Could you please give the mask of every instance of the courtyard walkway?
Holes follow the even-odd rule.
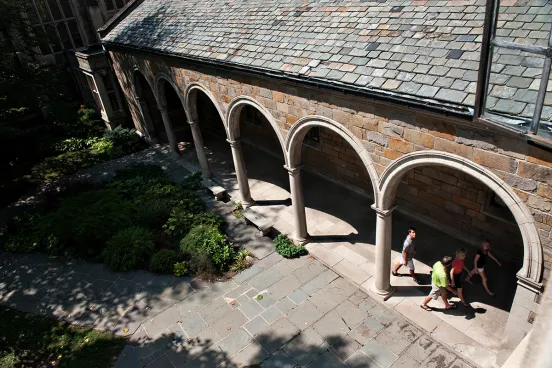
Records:
[[[392,265],[396,265],[409,225],[417,228],[418,253],[415,262],[417,271],[424,285],[417,285],[408,277],[392,277],[391,282],[396,291],[385,304],[459,353],[485,367],[492,367],[500,346],[516,287],[516,265],[502,259],[503,266],[489,265],[490,285],[497,297],[492,298],[485,293],[478,277],[474,277],[474,285],[465,285],[465,296],[474,308],[465,308],[459,302],[459,309],[445,312],[441,301],[431,302],[436,311],[429,313],[418,307],[430,289],[430,271],[433,264],[444,255],[454,255],[456,249],[463,247],[468,248],[467,266],[471,266],[476,249],[469,245],[412,217],[396,212],[393,217],[393,248]],[[312,173],[304,170],[303,179],[308,228],[312,241],[306,246],[310,253],[327,266],[369,293],[375,270],[375,213],[370,207],[373,201],[364,194],[358,193]],[[254,208],[268,218],[275,219],[275,230],[291,235],[293,222],[288,173],[283,167],[283,159],[270,155],[255,147],[243,143],[243,148],[252,196],[256,201]],[[208,157],[216,179],[224,186],[233,198],[240,198],[230,151],[227,143],[211,136],[207,136]],[[194,150],[184,148],[184,160],[197,164]],[[406,276],[408,272],[403,268],[399,272]],[[453,301],[460,302],[457,297]]]
[[[38,254],[20,255],[0,253],[0,304],[24,311],[110,331],[129,338],[129,343],[114,362],[115,367],[246,367],[262,362],[262,368],[303,366],[320,367],[411,367],[460,368],[471,367],[463,358],[422,328],[417,327],[398,313],[375,299],[312,256],[291,260],[284,259],[274,252],[270,239],[258,235],[257,231],[229,215],[230,205],[210,200],[206,197],[209,206],[229,220],[229,234],[260,258],[254,265],[231,280],[209,283],[194,279],[157,275],[144,271],[114,273],[102,265],[79,261],[69,262]],[[96,180],[112,174],[115,169],[136,160],[160,164],[174,180],[179,181],[189,174],[172,160],[152,150],[78,174]]]

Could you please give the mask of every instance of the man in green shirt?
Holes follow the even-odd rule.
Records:
[[[452,257],[446,256],[441,259],[442,260],[435,263],[433,267],[432,276],[432,283],[431,281],[432,288],[430,294],[425,298],[423,303],[421,306],[424,310],[429,311],[433,310],[427,305],[431,300],[431,299],[436,300],[441,297],[445,305],[445,309],[452,309],[456,308],[456,304],[450,304],[447,299],[447,290],[451,291],[456,296],[456,292],[449,284],[449,282],[446,268],[450,266],[452,261]]]

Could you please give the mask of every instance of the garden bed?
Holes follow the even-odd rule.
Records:
[[[12,368],[19,367],[71,367],[102,368],[112,366],[119,353],[127,342],[126,338],[91,329],[71,326],[70,324],[13,310],[8,308],[0,307],[0,367]]]
[[[98,184],[85,183],[77,184],[34,211],[13,218],[0,238],[4,250],[12,252],[26,252],[41,251],[52,255],[81,258],[96,262],[102,262],[115,271],[122,272],[134,269],[146,269],[158,273],[198,276],[209,280],[227,278],[248,267],[248,253],[229,241],[225,234],[226,223],[222,217],[206,210],[205,203],[197,194],[197,190],[203,190],[200,174],[192,175],[180,184],[173,183],[158,165],[135,164],[116,172],[115,176],[107,182]]]

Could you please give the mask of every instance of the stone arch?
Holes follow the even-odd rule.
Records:
[[[287,161],[290,167],[297,167],[301,162],[301,151],[304,138],[311,127],[322,127],[330,130],[342,137],[356,152],[362,161],[369,175],[374,191],[374,197],[377,198],[378,188],[378,175],[371,158],[368,152],[360,140],[355,136],[343,125],[331,119],[322,116],[312,115],[300,119],[293,125],[288,134],[285,142],[285,146],[287,154]]]
[[[210,91],[206,87],[199,83],[195,82],[190,84],[186,89],[185,94],[185,109],[190,121],[196,122],[198,121],[197,100],[197,91],[201,91],[209,98],[216,109],[226,130],[226,126],[225,117],[216,99]]]
[[[239,120],[242,109],[247,105],[251,106],[260,111],[274,129],[282,150],[286,164],[288,163],[287,158],[284,141],[284,138],[276,121],[270,112],[262,105],[254,99],[246,96],[238,96],[230,102],[226,117],[226,125],[228,137],[229,140],[233,141],[240,138],[240,120]]]
[[[518,273],[518,277],[537,286],[540,285],[542,275],[543,259],[543,252],[535,222],[528,208],[512,189],[501,179],[489,170],[467,159],[450,153],[433,151],[420,151],[404,155],[396,160],[386,168],[379,181],[378,187],[379,193],[376,199],[376,208],[382,211],[389,211],[393,204],[397,187],[401,179],[407,171],[420,166],[436,165],[449,167],[460,171],[480,181],[496,193],[508,207],[512,213],[519,227],[522,236],[524,248],[524,256],[522,269]]]
[[[148,78],[146,77],[146,73],[143,72],[139,67],[135,66],[133,70],[132,77],[132,83],[134,95],[137,97],[141,97],[143,93],[141,84],[137,82],[137,78],[140,73],[144,79],[148,84],[150,88],[154,91],[154,96],[155,94],[155,90],[152,85],[152,84]]]
[[[181,94],[176,84],[171,77],[166,74],[162,72],[157,74],[154,85],[156,89],[154,89],[157,100],[159,107],[166,107],[166,99],[164,87],[164,83],[168,83],[173,89],[178,96],[181,102],[182,106],[185,111],[187,115],[185,100]]]

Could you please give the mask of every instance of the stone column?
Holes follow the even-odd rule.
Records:
[[[290,187],[295,231],[293,237],[296,242],[300,244],[305,244],[308,240],[309,236],[307,231],[307,227],[305,209],[303,189],[301,175],[301,165],[293,168],[284,166],[288,170],[290,182]]]
[[[148,136],[151,142],[156,143],[157,143],[158,140],[156,135],[157,133],[154,128],[149,109],[145,100],[139,97],[135,97],[140,107],[140,109],[147,133]]]
[[[160,107],[159,110],[161,113],[163,122],[169,143],[170,149],[172,154],[176,156],[179,156],[180,154],[177,143],[169,116],[168,117],[168,112],[166,107]]]
[[[198,121],[190,121],[189,123],[191,127],[192,134],[197,156],[202,172],[204,178],[207,178],[211,176],[209,165],[206,155],[202,136],[199,125]]]
[[[376,232],[376,250],[375,261],[376,271],[374,287],[374,291],[381,296],[388,296],[392,294],[394,290],[390,284],[391,260],[392,230],[392,212],[396,207],[396,206],[388,210],[384,210],[371,206],[377,213]]]
[[[241,203],[244,207],[248,207],[254,204],[254,201],[251,196],[248,180],[247,172],[245,166],[245,161],[243,155],[240,139],[239,138],[234,140],[226,140],[230,143],[237,179],[241,197]]]

